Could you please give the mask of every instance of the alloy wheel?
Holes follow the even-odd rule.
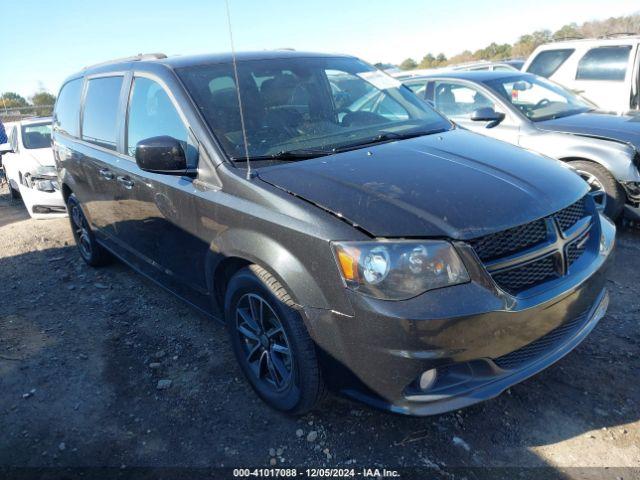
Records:
[[[83,257],[90,258],[92,254],[92,249],[91,244],[90,233],[88,229],[87,223],[81,210],[78,204],[74,203],[71,210],[71,216],[73,224],[74,234],[79,248]]]
[[[288,388],[292,381],[293,375],[293,359],[290,344],[281,322],[278,316],[266,300],[256,293],[250,293],[242,296],[236,305],[236,329],[240,335],[241,347],[250,370],[257,380],[274,390],[279,392]]]
[[[577,173],[589,184],[590,188],[590,194],[592,195],[597,206],[603,210],[606,208],[607,199],[607,195],[603,185],[601,181],[597,177],[591,173],[583,170],[577,170]]]

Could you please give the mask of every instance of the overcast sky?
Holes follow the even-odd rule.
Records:
[[[419,61],[426,52],[443,53],[449,56],[466,49],[475,50],[493,42],[514,42],[521,34],[544,28],[554,30],[565,24],[630,14],[640,10],[639,0],[493,0],[489,1],[447,0],[229,0],[236,50],[257,50],[287,47],[304,50],[353,54],[373,63],[378,61],[397,63],[410,56]],[[230,49],[224,0],[51,0],[0,0],[0,45],[4,46],[0,71],[0,91],[15,91],[29,97],[41,87],[56,93],[62,80],[85,65],[142,52],[162,52],[168,54],[184,54],[226,51]]]

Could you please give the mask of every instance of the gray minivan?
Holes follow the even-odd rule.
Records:
[[[207,314],[225,322],[238,363],[257,394],[272,407],[292,414],[314,408],[327,387],[375,406],[400,413],[426,415],[463,407],[492,397],[557,361],[585,338],[606,312],[605,268],[614,244],[615,226],[600,214],[584,180],[558,162],[456,127],[395,80],[354,57],[277,51],[167,58],[163,55],[140,56],[90,67],[67,78],[60,92],[53,119],[53,146],[62,190],[81,257],[91,265],[103,265],[115,256]]]

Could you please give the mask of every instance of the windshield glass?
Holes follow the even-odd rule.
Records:
[[[51,148],[51,123],[45,124],[33,124],[22,126],[22,138],[24,147],[27,149]]]
[[[451,129],[451,124],[395,79],[355,58],[309,57],[237,61],[237,66],[249,158],[276,156],[286,158],[282,153],[305,152],[308,158],[330,153],[335,149],[345,148],[397,138]],[[240,161],[246,157],[236,85],[232,62],[177,69],[179,74],[213,132],[229,157]]]
[[[593,110],[594,106],[586,100],[577,96],[566,89],[558,85],[539,77],[529,75],[520,77],[509,77],[501,79],[491,80],[484,82],[492,89],[515,106],[528,118],[533,121],[540,121],[563,117]]]

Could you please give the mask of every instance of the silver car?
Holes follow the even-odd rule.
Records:
[[[409,88],[459,125],[473,131],[517,145],[569,163],[589,182],[593,190],[601,190],[602,207],[611,218],[616,219],[623,210],[634,218],[640,218],[640,153],[640,115],[615,115],[598,111],[596,106],[555,83],[538,76],[519,72],[489,71],[458,72],[437,73],[404,81]]]

